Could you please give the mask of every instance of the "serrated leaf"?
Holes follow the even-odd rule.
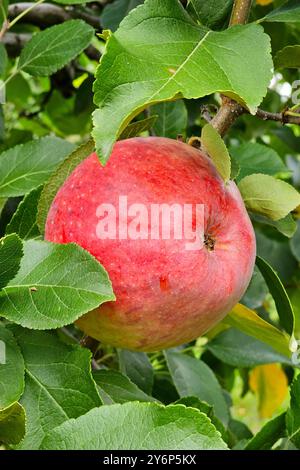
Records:
[[[26,194],[40,185],[44,182],[71,151],[75,147],[70,143],[56,137],[46,137],[35,140],[14,147],[1,153],[0,158],[1,163],[0,168],[0,197],[12,197]]]
[[[23,392],[24,386],[24,361],[19,347],[12,333],[0,323],[0,409],[8,408],[11,405],[19,400]]]
[[[239,181],[249,175],[256,173],[261,173],[269,175],[275,175],[281,172],[289,172],[288,168],[284,164],[279,155],[272,148],[256,143],[249,142],[238,146],[230,148],[230,152],[239,165],[240,169],[237,180]]]
[[[236,367],[252,367],[256,365],[260,365],[270,363],[281,363],[293,365],[287,356],[279,353],[273,348],[256,339],[253,338],[234,328],[231,328],[218,335],[209,342],[206,347],[213,355],[223,362]]]
[[[94,113],[94,135],[97,152],[102,162],[106,163],[114,142],[134,116],[149,105],[179,97],[197,98],[211,94],[217,91],[230,95],[254,112],[266,93],[271,76],[272,64],[269,39],[258,25],[236,26],[221,32],[214,32],[195,24],[178,0],[146,0],[144,4],[132,11],[123,21],[116,33],[109,38],[106,50],[98,67],[94,87],[94,101],[99,108]],[[253,56],[253,46],[257,52]]]
[[[22,70],[34,76],[42,76],[51,75],[72,60],[84,50],[90,43],[94,33],[94,29],[84,21],[78,19],[67,21],[61,24],[50,27],[43,31],[36,33],[32,38],[25,46],[22,50],[18,65],[18,71]]]
[[[298,45],[294,45],[292,46],[288,46],[277,52],[276,57],[275,55],[274,63],[275,69],[288,68],[297,68],[297,70],[300,66],[300,46]]]
[[[44,233],[46,221],[49,210],[57,192],[67,178],[78,165],[94,151],[94,142],[90,139],[88,142],[76,148],[62,163],[50,177],[43,189],[40,197],[38,207],[37,222],[40,232]]]
[[[277,274],[271,266],[261,257],[257,256],[256,260],[256,264],[263,276],[271,294],[275,302],[278,315],[282,326],[288,334],[292,337],[294,333],[295,319],[293,309],[290,300],[286,291],[280,279]]]
[[[0,240],[0,290],[4,287],[15,277],[19,270],[20,266],[21,259],[23,255],[23,247],[22,242],[19,237],[15,234],[10,234],[1,239]]]
[[[120,140],[131,138],[151,129],[157,119],[157,115],[153,116],[151,116],[142,120],[134,122],[128,125],[124,130],[120,136]]]
[[[23,407],[18,403],[13,403],[11,406],[3,410],[0,410],[0,442],[7,444],[18,444],[25,435],[25,411]]]
[[[217,132],[211,124],[206,124],[202,130],[201,137],[201,141],[204,149],[212,160],[218,172],[224,181],[226,182],[230,179],[231,171],[231,162],[229,153],[225,144],[219,133]]]
[[[71,418],[75,418],[100,405],[101,403],[95,384],[91,376],[90,364],[91,360],[91,353],[86,349],[76,346],[65,345],[53,334],[27,330],[13,325],[12,329],[24,356],[26,375],[25,390],[20,402],[25,409],[27,419],[26,434],[24,439],[17,448],[25,450],[38,449],[44,437],[50,430]]]
[[[167,102],[159,103],[151,107],[150,110],[151,114],[158,115],[158,119],[154,122],[153,131],[156,136],[160,136],[165,137],[176,139],[178,135],[185,134],[187,125],[187,110],[183,100],[179,100],[172,102]]]
[[[230,12],[233,4],[233,0],[189,0],[187,10],[198,22],[212,28],[216,26],[226,19]]]
[[[285,435],[285,412],[269,421],[260,429],[260,431],[251,438],[244,448],[244,450],[270,450],[277,440]]]
[[[103,404],[107,405],[115,403],[123,403],[131,401],[139,401],[146,402],[157,401],[151,396],[146,394],[140,389],[126,376],[117,371],[111,370],[97,370],[99,371],[94,371],[93,376],[98,388]]]
[[[182,405],[171,405],[166,407],[153,403],[128,403],[121,405],[104,406],[93,410],[76,420],[70,420],[52,431],[44,440],[42,445],[43,449],[69,450],[73,449],[84,450],[174,450],[178,449],[183,450],[226,449],[226,445],[206,415],[193,408],[187,408]]]
[[[258,173],[247,176],[239,182],[238,186],[246,206],[249,210],[263,215],[275,221],[279,220],[285,217],[300,204],[300,194],[295,188],[287,183],[268,175]]]
[[[36,221],[37,214],[37,210],[39,198],[42,190],[42,185],[40,187],[32,191],[22,200],[12,218],[10,222],[6,228],[6,234],[15,233],[22,239],[27,239],[38,238],[40,234]]]
[[[114,2],[105,6],[102,13],[100,18],[101,20],[101,24],[104,29],[108,29],[114,32],[118,27],[123,18],[128,15],[131,10],[144,2],[144,0],[115,0]]]
[[[290,390],[291,398],[290,407],[286,415],[286,423],[289,439],[295,444],[298,449],[300,448],[300,377],[299,374],[293,382]]]
[[[82,315],[97,307],[104,302],[115,299],[112,289],[111,283],[105,270],[89,253],[77,245],[73,244],[56,244],[42,241],[30,240],[24,243],[24,254],[18,274],[0,293],[0,311],[2,316],[22,326],[37,329],[49,329],[58,328],[73,322]]]
[[[118,355],[120,367],[121,372],[129,377],[129,379],[133,382],[142,390],[146,393],[151,395],[152,391],[153,384],[154,372],[150,361],[146,353],[141,352],[137,352],[121,349],[118,350]]]
[[[237,304],[229,314],[228,314],[223,322],[224,323],[238,329],[244,333],[253,337],[269,345],[281,354],[289,358],[292,356],[289,348],[289,343],[290,339],[289,336],[271,324],[267,322],[257,315],[256,312],[241,304]]]
[[[168,367],[180,397],[191,396],[195,396],[213,406],[215,414],[222,423],[226,425],[229,419],[229,414],[227,404],[223,395],[221,387],[212,370],[202,361],[187,355],[169,350],[170,351],[165,351]]]
[[[300,5],[298,0],[287,0],[284,4],[270,12],[270,13],[263,18],[258,21],[263,22],[261,21],[269,22],[287,22],[296,23],[300,22]]]
[[[288,384],[286,375],[279,364],[266,364],[264,365],[260,365],[256,367],[250,372],[249,379],[249,384],[252,391],[256,394],[258,401],[258,409],[261,418],[270,418],[283,402],[287,396],[288,390]]]

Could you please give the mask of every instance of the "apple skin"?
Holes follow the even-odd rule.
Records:
[[[184,143],[165,138],[149,137],[129,139],[117,142],[107,165],[103,167],[94,152],[77,167],[59,190],[52,204],[47,218],[45,239],[58,243],[75,242],[93,255],[106,269],[110,277],[117,301],[106,303],[79,319],[76,324],[88,335],[112,346],[141,351],[155,351],[186,343],[198,337],[222,320],[243,295],[250,281],[255,262],[256,248],[254,231],[239,192],[234,182],[224,183],[209,158],[200,151]],[[186,238],[165,240],[98,239],[96,229],[99,219],[96,214],[98,206],[102,203],[111,203],[117,207],[120,194],[128,196],[128,204],[143,203],[150,209],[150,203],[205,204],[204,233],[215,241],[213,247],[204,246],[201,250],[186,250]]]

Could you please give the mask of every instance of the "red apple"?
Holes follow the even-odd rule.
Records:
[[[87,334],[105,343],[118,347],[142,351],[154,351],[185,343],[198,337],[224,318],[245,292],[253,271],[256,249],[254,232],[239,192],[234,182],[225,184],[217,172],[211,160],[200,151],[184,143],[164,138],[150,137],[129,139],[116,143],[108,164],[102,168],[96,154],[92,154],[76,168],[58,192],[49,212],[46,227],[46,240],[61,243],[75,242],[91,253],[108,271],[116,297],[116,302],[109,302],[80,318],[76,324]],[[193,229],[197,228],[196,205],[204,205],[204,244],[195,248],[185,234],[181,237],[172,232],[169,238],[160,232],[152,239],[150,214],[153,206],[164,203],[170,205],[175,203],[182,207],[193,207],[192,217]],[[124,225],[125,209],[119,213],[120,196],[127,199],[129,215],[127,231]],[[112,232],[106,239],[100,229],[104,226]],[[116,224],[115,228],[111,207],[116,207]],[[148,213],[142,211],[136,220],[137,207],[143,207]]]

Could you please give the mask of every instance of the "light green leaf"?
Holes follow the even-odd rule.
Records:
[[[19,270],[20,266],[21,259],[23,255],[23,247],[22,242],[16,234],[12,234],[0,239],[0,290],[4,287],[15,277]],[[0,314],[1,317],[1,311]]]
[[[37,222],[40,232],[44,233],[48,213],[56,194],[65,181],[68,177],[78,165],[94,151],[94,142],[90,139],[88,142],[76,148],[57,168],[50,177],[43,189],[40,197],[38,207]]]
[[[126,376],[117,371],[111,370],[100,370],[94,371],[93,376],[95,381],[98,386],[99,392],[102,400],[105,405],[116,403],[123,403],[131,401],[141,401],[146,402],[157,401],[151,396],[146,394],[140,389]]]
[[[34,140],[11,148],[3,152],[0,156],[1,161],[0,170],[0,197],[12,197],[26,194],[40,185],[48,178],[58,165],[74,148],[73,144],[61,139],[54,137],[45,137],[40,139]]]
[[[40,234],[36,222],[38,201],[42,190],[42,186],[38,187],[40,188],[35,189],[28,194],[21,202],[18,207],[6,229],[6,234],[16,233],[23,239],[39,238]]]
[[[130,350],[119,349],[118,353],[120,368],[121,372],[129,377],[129,379],[133,382],[142,390],[146,393],[151,395],[152,391],[153,383],[153,376],[154,372],[150,361],[146,353],[129,351]]]
[[[25,432],[25,410],[20,404],[16,402],[9,407],[3,410],[0,410],[0,442],[7,444],[18,444],[24,436]]]
[[[26,433],[25,437],[18,447],[25,450],[32,449],[38,449],[44,437],[50,430],[71,418],[76,418],[95,407],[100,406],[101,402],[94,382],[91,376],[91,353],[86,349],[76,346],[67,345],[59,341],[57,337],[53,334],[28,330],[13,326],[13,330],[24,357],[26,374],[25,390],[20,402],[25,408],[27,420]]]
[[[271,294],[275,302],[278,315],[282,326],[288,334],[292,337],[294,333],[295,319],[293,309],[290,300],[286,291],[280,279],[277,274],[271,266],[261,257],[257,256],[256,260],[256,264],[263,276]]]
[[[24,254],[18,274],[0,293],[0,311],[2,316],[23,326],[35,329],[48,329],[57,328],[73,322],[81,316],[106,301],[115,299],[109,278],[103,267],[86,251],[74,244],[57,244],[41,241],[29,240],[24,243]]]
[[[188,12],[200,23],[212,28],[218,25],[227,18],[230,12],[233,4],[233,0],[189,0],[187,8]]]
[[[166,357],[169,370],[173,379],[175,385],[180,397],[191,396],[196,396],[202,401],[206,402],[214,407],[215,415],[226,425],[229,419],[229,414],[227,404],[223,395],[221,387],[212,370],[202,361],[187,355],[170,350],[165,352]]]
[[[288,68],[294,68],[298,69],[300,66],[300,45],[295,45],[291,46],[288,46],[277,52],[276,57],[275,55],[274,63],[275,69]]]
[[[204,149],[212,160],[218,172],[226,183],[230,178],[231,172],[231,165],[230,156],[228,152],[227,148],[223,140],[219,134],[214,128],[211,124],[206,124],[202,130],[201,137],[201,141]]]
[[[284,164],[280,157],[272,148],[256,143],[249,142],[238,146],[230,148],[230,152],[239,165],[240,169],[237,180],[239,181],[246,176],[256,173],[261,173],[271,175],[275,175],[281,172],[289,172],[288,168]]]
[[[293,365],[287,356],[279,353],[274,349],[266,344],[235,329],[235,328],[231,328],[222,332],[210,341],[205,347],[216,357],[227,364],[237,367],[252,367],[257,365],[273,363],[281,363]]]
[[[185,134],[186,129],[187,125],[187,110],[183,100],[178,100],[173,102],[165,102],[159,103],[151,107],[150,110],[151,114],[158,115],[158,118],[155,123],[153,127],[154,134],[157,136],[167,137],[171,138],[176,139],[178,135]]]
[[[290,392],[291,396],[290,408],[287,412],[286,417],[286,424],[289,438],[298,449],[300,448],[300,376],[298,375],[296,379],[293,381]]]
[[[247,208],[252,211],[263,215],[271,219],[276,221],[286,217],[286,215],[300,205],[300,195],[297,190],[287,183],[277,179],[271,176],[259,173],[247,176],[241,180],[238,186]]]
[[[285,412],[269,421],[261,428],[259,432],[250,439],[244,448],[244,450],[270,450],[274,444],[278,441],[279,438],[285,436]]]
[[[144,0],[115,0],[114,2],[107,5],[105,7],[100,18],[102,27],[109,30],[114,31],[117,29],[120,23],[123,19],[131,10],[144,2]]]
[[[282,22],[286,23],[287,22],[296,23],[300,22],[300,5],[298,0],[287,0],[284,4],[270,12],[270,13],[263,18],[258,21],[263,22],[261,21],[269,22]]]
[[[226,449],[226,445],[206,415],[193,408],[187,408],[182,405],[171,405],[166,407],[153,403],[127,403],[122,405],[118,404],[97,408],[75,420],[70,420],[53,430],[43,441],[42,449],[69,450],[73,449],[80,450],[173,450],[179,449],[183,450]]]
[[[157,115],[153,116],[151,116],[142,120],[134,122],[128,125],[124,130],[120,136],[120,140],[131,138],[151,129],[157,119]]]
[[[232,311],[228,314],[223,322],[228,325],[238,329],[244,333],[253,337],[269,345],[281,354],[291,358],[291,353],[289,347],[289,343],[290,339],[288,335],[264,320],[256,314],[256,312],[241,304],[237,304]]]
[[[51,75],[72,60],[84,50],[90,43],[94,33],[94,29],[84,21],[76,19],[67,21],[61,24],[50,27],[43,31],[36,33],[32,38],[25,46],[22,50],[18,65],[18,71],[22,70],[34,76],[42,76]]]
[[[259,25],[236,26],[221,32],[214,32],[195,24],[178,0],[146,0],[144,4],[134,10],[124,19],[119,28],[108,40],[106,50],[98,67],[94,87],[94,101],[99,108],[94,113],[94,128],[93,135],[95,139],[97,152],[102,162],[106,162],[110,154],[114,142],[134,116],[149,105],[181,97],[190,98],[198,98],[218,91],[235,98],[254,112],[266,93],[271,76],[272,62],[270,52],[270,40]],[[252,54],[255,47],[256,54]]]
[[[296,259],[300,262],[300,220],[298,220],[297,225],[297,230],[294,236],[290,241],[291,250]]]
[[[17,343],[12,333],[0,323],[0,409],[7,408],[11,405],[19,400],[23,392],[24,386],[24,363],[22,355]]]

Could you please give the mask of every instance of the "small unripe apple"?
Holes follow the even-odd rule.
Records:
[[[184,143],[165,138],[150,137],[129,139],[117,142],[106,166],[102,167],[94,152],[76,168],[58,192],[49,211],[46,226],[46,240],[58,243],[75,242],[91,253],[106,269],[110,277],[117,301],[106,303],[80,318],[76,324],[88,335],[113,346],[142,351],[153,351],[171,347],[193,340],[211,328],[227,314],[243,295],[249,283],[253,271],[256,249],[254,231],[239,192],[234,182],[224,183],[210,159],[200,151]]]

